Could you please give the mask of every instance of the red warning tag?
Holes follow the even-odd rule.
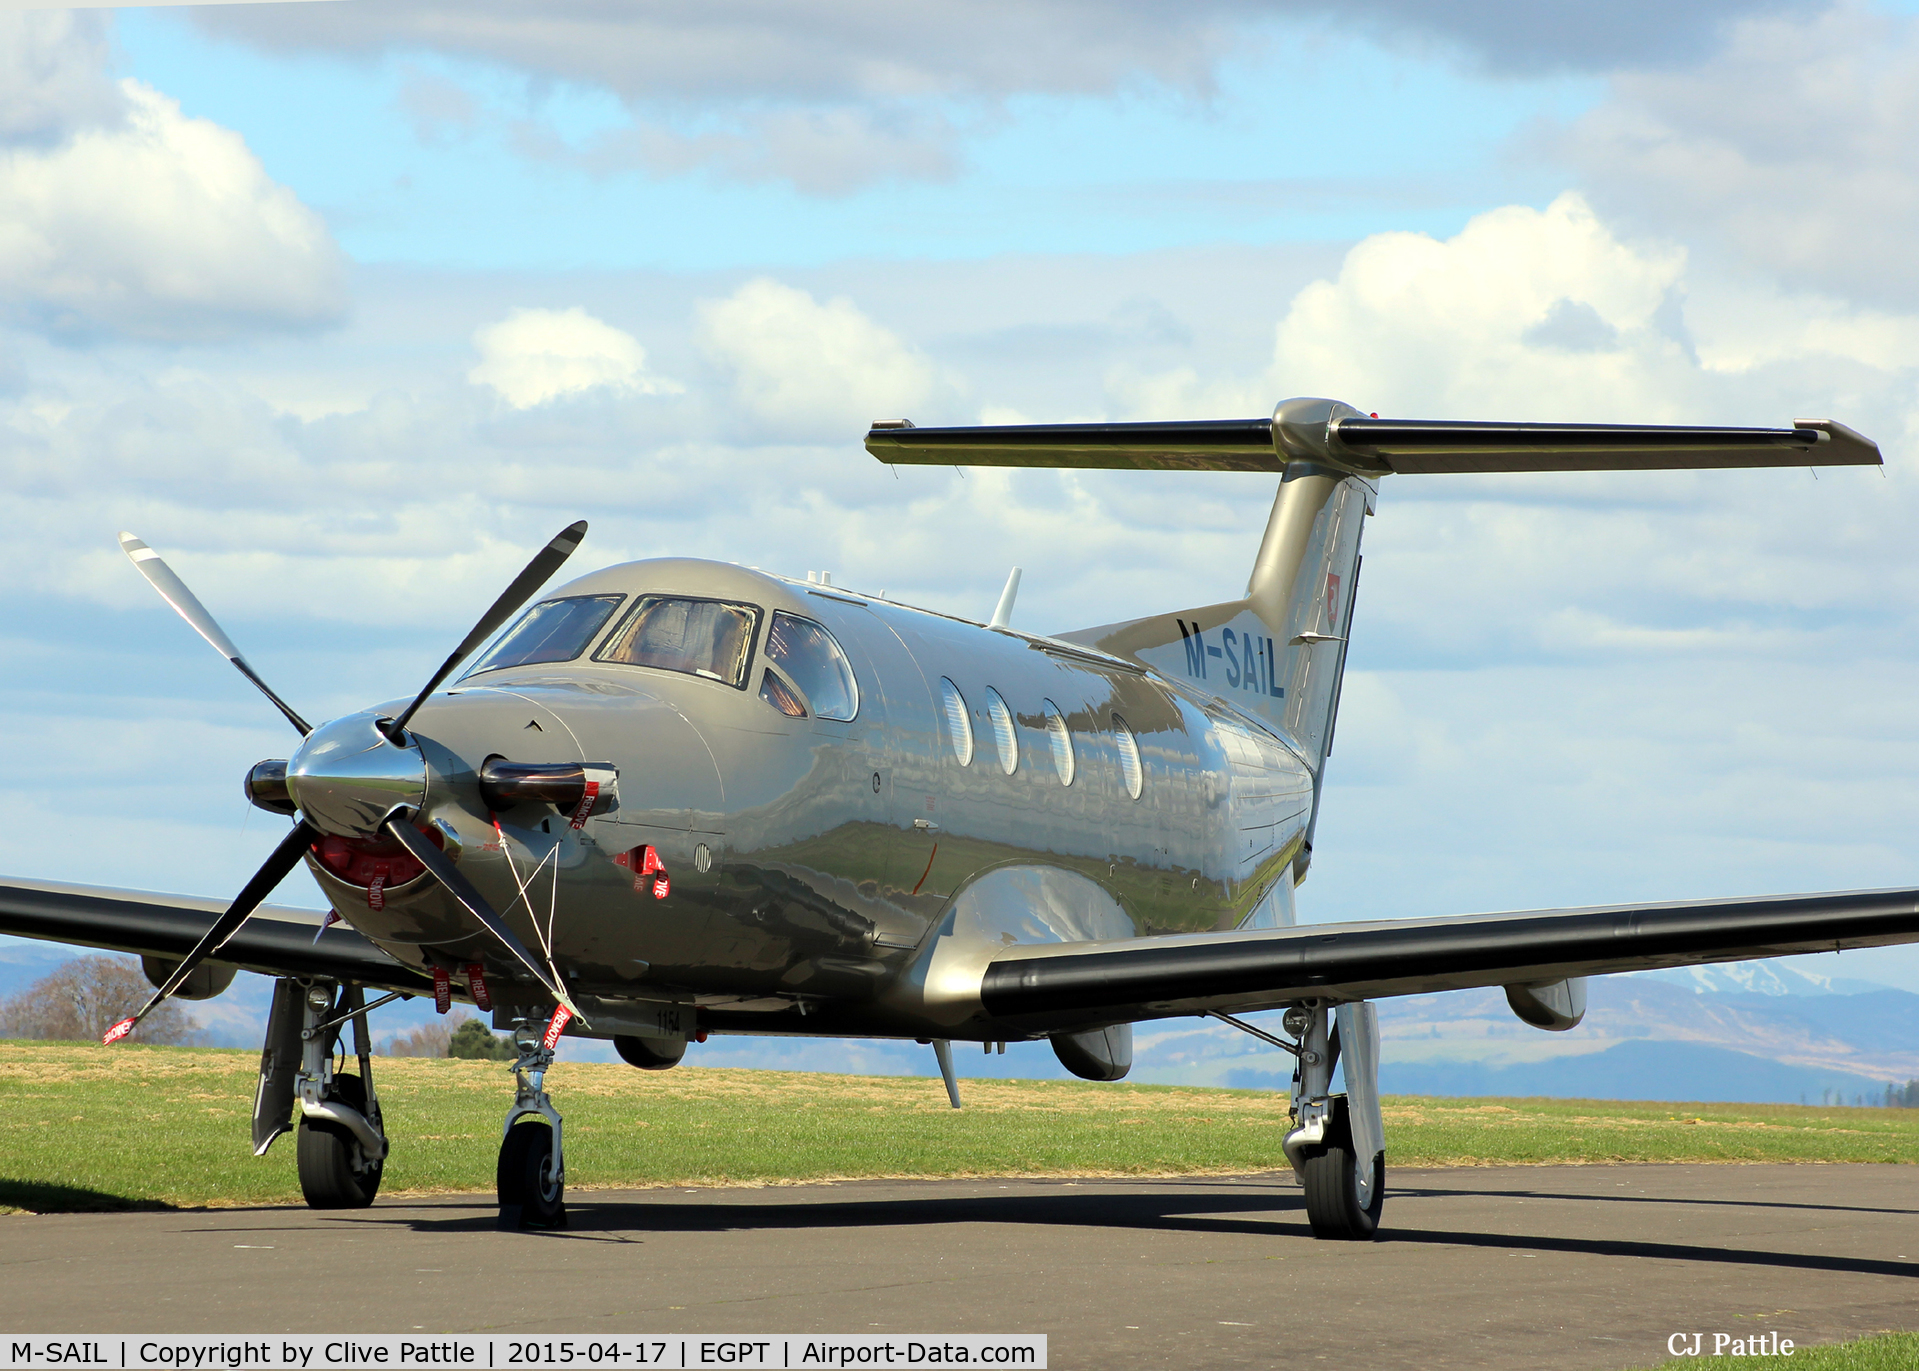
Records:
[[[435,1005],[437,1012],[443,1015],[449,1012],[451,1005],[451,988],[449,972],[444,968],[436,965],[432,971]]]
[[[661,874],[652,882],[652,892],[655,898],[663,900],[670,894],[670,879],[666,874]]]
[[[572,1012],[564,1005],[557,1005],[543,1036],[543,1047],[549,1051],[554,1050],[567,1024],[572,1019]]]
[[[374,876],[368,887],[367,900],[369,909],[376,911],[383,910],[385,902],[384,895],[384,886],[388,875],[383,871]]]
[[[476,963],[467,965],[465,969],[470,994],[479,1010],[491,1012],[492,1007],[490,992],[486,982],[483,967]]]
[[[329,908],[320,927],[316,932],[314,939],[316,945],[326,930],[333,925],[342,921],[337,911]]]
[[[127,1017],[116,1023],[103,1034],[102,1041],[103,1045],[109,1045],[120,1040],[132,1032],[136,1024],[136,1017]]]
[[[584,784],[582,799],[572,815],[571,826],[574,830],[582,829],[599,796],[600,782],[588,779]]]
[[[642,848],[643,856],[639,874],[645,875],[664,874],[666,869],[656,850],[649,845]]]

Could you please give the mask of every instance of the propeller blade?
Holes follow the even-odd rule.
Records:
[[[484,925],[495,937],[547,990],[575,1018],[585,1024],[586,1020],[552,971],[537,960],[451,860],[403,816],[397,814],[386,819],[385,830],[434,876],[444,888]]]
[[[119,536],[120,545],[133,564],[166,601],[208,642],[234,665],[289,721],[304,736],[312,732],[311,726],[258,676],[239,650],[193,593],[156,552],[133,534],[123,531]]]
[[[230,905],[139,1012],[115,1024],[103,1036],[103,1043],[110,1044],[128,1036],[143,1019],[179,988],[199,965],[229,940],[246,922],[277,885],[297,866],[313,842],[320,836],[317,831],[303,821],[295,825]]]
[[[575,551],[585,536],[588,524],[583,519],[570,525],[553,538],[527,565],[474,627],[413,701],[388,727],[388,737],[397,741],[411,717],[462,661],[505,623],[533,593],[543,585]]]

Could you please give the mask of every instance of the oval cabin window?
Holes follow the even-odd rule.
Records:
[[[974,739],[967,703],[958,688],[950,679],[942,677],[940,682],[949,743],[956,759],[961,766],[970,765],[974,752]]]
[[[1143,787],[1143,767],[1135,736],[1122,716],[1116,713],[1111,716],[1122,778],[1129,796],[1136,801],[1140,798]]]
[[[1005,775],[1014,775],[1018,765],[1018,743],[1012,715],[1004,700],[995,689],[987,687],[987,711],[992,724],[1001,769]]]
[[[1042,701],[1047,730],[1051,741],[1054,764],[1062,786],[1070,786],[1074,780],[1075,768],[1074,751],[1070,732],[1059,708],[1050,699]]]

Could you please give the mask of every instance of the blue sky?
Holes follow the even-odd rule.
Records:
[[[1449,234],[1486,203],[1550,199],[1563,177],[1521,145],[1537,124],[1566,121],[1599,99],[1601,81],[1585,73],[1475,80],[1449,61],[1423,60],[1308,24],[1267,24],[1247,35],[1247,53],[1219,62],[1206,94],[1143,82],[1111,98],[1025,93],[994,104],[954,99],[933,102],[933,113],[962,131],[953,169],[934,181],[896,177],[834,195],[807,195],[787,183],[731,184],[704,169],[658,178],[581,167],[598,140],[633,127],[630,112],[611,92],[412,48],[365,57],[272,54],[203,32],[180,10],[130,11],[117,24],[125,72],[180,97],[185,111],[242,130],[269,172],[327,215],[343,248],[357,261],[493,269],[793,267],[861,257],[962,258],[1011,253],[1129,253],[1192,245],[1353,239],[1388,227]],[[544,158],[523,150],[529,125],[555,144]],[[1311,44],[1312,63],[1284,62],[1290,43]],[[724,111],[679,119],[692,128],[725,121]]]
[[[1052,631],[1221,598],[1242,585],[1272,494],[1256,477],[885,472],[857,444],[871,417],[953,422],[1249,415],[1314,392],[1403,416],[1770,423],[1831,414],[1881,441],[1887,472],[1438,479],[1388,485],[1367,536],[1368,572],[1305,918],[1366,917],[1919,883],[1915,489],[1919,195],[1919,33],[1909,6],[1730,0],[1695,7],[1364,3],[1214,0],[1181,9],[1067,0],[899,8],[858,0],[795,6],[347,2],[0,14],[0,475],[0,756],[0,872],[222,896],[258,865],[269,832],[237,796],[244,768],[287,747],[280,722],[149,594],[112,542],[127,527],[162,550],[280,689],[311,715],[340,714],[420,681],[535,545],[576,516],[594,522],[580,569],[661,553],[737,559],[983,616],[1012,564],[1025,566],[1022,625]],[[1919,953],[1848,954],[1839,973],[1919,988]],[[318,901],[302,873],[279,898]]]

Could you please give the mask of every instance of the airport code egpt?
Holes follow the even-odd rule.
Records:
[[[1040,1371],[1047,1366],[1047,1335],[933,1334],[788,1335],[736,1334],[510,1338],[476,1335],[412,1336],[375,1335],[18,1335],[5,1338],[0,1371],[40,1371],[44,1368],[136,1368],[140,1371],[416,1371],[426,1368],[468,1368],[472,1371],[514,1371],[534,1367],[681,1368],[722,1367],[737,1371],[819,1368],[978,1366]]]

